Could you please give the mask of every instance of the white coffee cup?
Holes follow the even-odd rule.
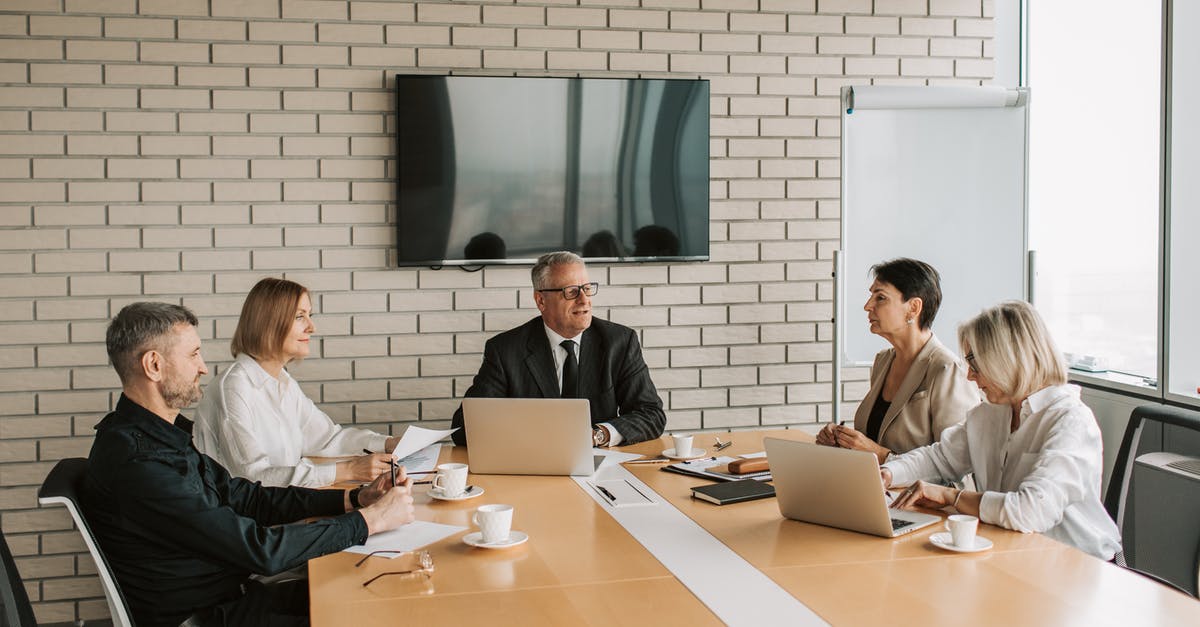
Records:
[[[693,435],[687,434],[672,434],[674,445],[675,455],[682,457],[691,455],[693,440]]]
[[[951,533],[953,543],[956,547],[964,549],[971,549],[975,548],[975,539],[979,520],[975,516],[960,514],[956,514],[948,517],[944,524],[945,528]]]
[[[432,488],[440,492],[444,496],[453,498],[461,495],[465,490],[468,474],[468,465],[460,463],[446,463],[437,466],[437,473],[432,484]]]
[[[471,521],[480,528],[484,542],[489,544],[502,542],[509,539],[513,512],[513,506],[506,504],[491,504],[478,507]]]

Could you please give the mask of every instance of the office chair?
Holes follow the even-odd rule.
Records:
[[[133,627],[127,603],[106,558],[82,513],[77,496],[80,486],[88,468],[88,460],[84,458],[67,458],[58,462],[45,479],[38,493],[39,503],[43,505],[60,504],[66,506],[81,534],[97,566],[110,610],[114,627]]]
[[[31,603],[5,538],[0,533],[0,558],[3,562],[3,568],[0,572],[0,624],[4,627],[38,627],[34,614]]]
[[[1105,497],[1105,507],[1121,531],[1123,550],[1115,559],[1116,563],[1193,596],[1200,594],[1200,531],[1193,522],[1200,513],[1200,464],[1200,412],[1160,405],[1144,405],[1134,409],[1126,429]]]

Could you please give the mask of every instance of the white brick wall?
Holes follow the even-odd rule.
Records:
[[[182,302],[201,315],[206,357],[217,370],[229,363],[228,344],[244,292],[261,276],[283,274],[308,285],[316,293],[319,355],[294,370],[306,389],[337,419],[387,430],[409,421],[444,426],[477,368],[485,339],[534,315],[526,268],[494,268],[475,273],[392,268],[393,159],[391,74],[405,72],[710,78],[712,82],[712,262],[696,264],[595,267],[592,276],[604,283],[596,305],[612,319],[637,327],[675,429],[774,427],[830,417],[830,259],[838,237],[838,87],[858,83],[980,83],[992,74],[990,2],[983,0],[546,0],[423,2],[303,0],[7,0],[0,4],[0,487],[0,518],[42,622],[106,615],[92,566],[63,510],[36,508],[34,491],[57,458],[87,454],[94,423],[113,406],[117,383],[102,351],[105,322],[124,304],[141,298]],[[863,394],[864,371],[850,371],[845,394],[852,400]]]

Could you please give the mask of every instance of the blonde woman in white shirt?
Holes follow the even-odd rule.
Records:
[[[894,503],[900,507],[954,507],[958,512],[977,516],[984,522],[1023,532],[1039,532],[1108,561],[1120,550],[1120,533],[1101,503],[1102,443],[1093,412],[1080,401],[1078,386],[1067,384],[1066,367],[1038,313],[1027,303],[1012,300],[986,310],[959,327],[959,342],[968,366],[968,378],[976,383],[988,401],[968,412],[965,422],[946,430],[938,442],[890,459],[880,470],[885,486],[911,484]],[[942,486],[928,481],[959,477],[974,471],[977,491]]]
[[[314,331],[311,299],[307,288],[285,279],[267,278],[258,282],[246,297],[230,348],[236,361],[210,383],[196,413],[194,440],[198,449],[221,463],[234,475],[259,481],[268,486],[322,487],[341,481],[368,481],[390,469],[391,454],[399,439],[364,429],[341,427],[307,397],[285,368],[289,363],[306,358],[310,352],[310,341]],[[337,457],[354,455],[352,460],[317,464],[306,457]],[[379,452],[363,455],[364,450]]]

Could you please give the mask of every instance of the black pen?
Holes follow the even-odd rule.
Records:
[[[396,485],[396,478],[397,466],[394,457],[389,461],[391,478],[391,484],[394,488]],[[368,455],[372,455],[376,453],[364,448],[363,452]]]
[[[836,433],[837,429],[835,427],[834,442],[835,447],[841,447],[840,443],[837,438],[837,434]],[[842,420],[837,423],[836,427],[840,427],[844,426],[844,420]]]
[[[604,487],[596,484],[596,488],[605,496],[611,500],[615,502],[616,498],[611,492]]]

